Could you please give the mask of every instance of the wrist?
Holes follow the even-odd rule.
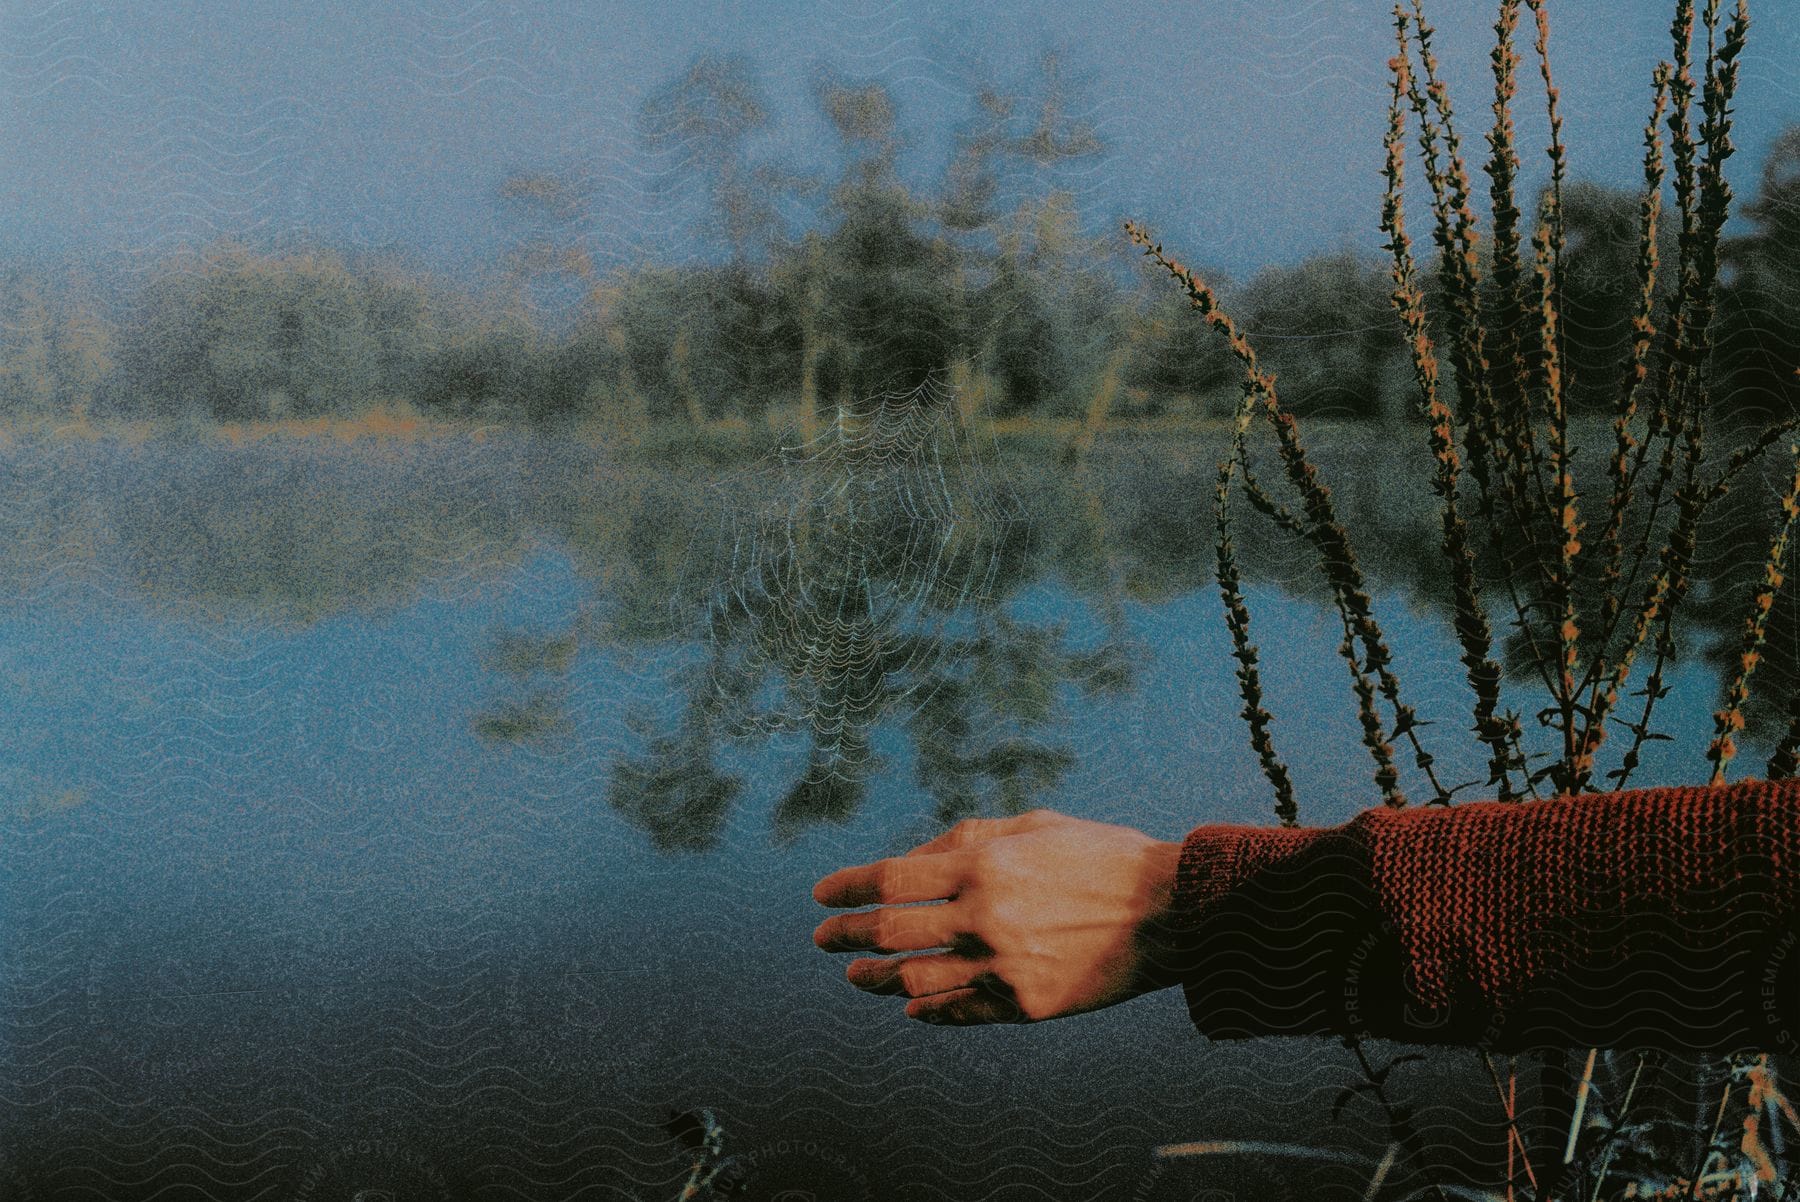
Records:
[[[1148,900],[1147,913],[1139,928],[1141,979],[1146,991],[1172,986],[1181,982],[1188,945],[1179,918],[1178,886],[1183,852],[1182,842],[1154,841],[1144,851],[1141,880],[1143,894]]]

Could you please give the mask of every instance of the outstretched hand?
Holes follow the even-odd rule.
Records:
[[[823,950],[874,952],[847,965],[848,980],[868,992],[908,996],[907,1016],[944,1024],[1037,1021],[1099,1009],[1175,982],[1169,967],[1167,921],[1181,845],[1153,839],[1137,830],[1038,810],[1017,817],[967,820],[902,856],[838,870],[815,885],[814,898],[828,907],[877,907],[829,918],[815,930],[815,941]]]

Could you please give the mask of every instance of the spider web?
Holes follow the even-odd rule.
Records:
[[[710,578],[702,590],[710,710],[721,732],[736,737],[797,731],[810,735],[813,751],[809,774],[859,778],[869,768],[869,734],[880,721],[911,721],[938,686],[956,675],[959,645],[970,636],[976,614],[995,605],[1008,548],[1024,528],[1018,500],[991,461],[991,451],[971,439],[955,391],[936,375],[912,390],[881,393],[854,406],[841,406],[816,435],[713,487],[712,501],[724,510],[715,528],[725,532],[718,554],[694,565]]]

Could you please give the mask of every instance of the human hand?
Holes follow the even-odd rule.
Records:
[[[815,930],[815,942],[827,951],[870,951],[887,958],[856,958],[846,969],[850,982],[870,992],[908,996],[907,1015],[924,1021],[951,1024],[1036,1021],[1099,1009],[1172,983],[1167,922],[1181,844],[1155,840],[1134,829],[1038,810],[1017,817],[968,820],[902,856],[838,870],[815,885],[814,899],[833,907],[877,906],[871,910],[830,917]]]

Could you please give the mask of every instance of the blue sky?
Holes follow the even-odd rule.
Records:
[[[742,52],[756,60],[777,121],[755,151],[828,176],[832,144],[812,108],[812,82],[820,66],[889,86],[912,137],[900,163],[913,183],[933,185],[984,80],[1017,88],[1049,49],[1058,51],[1071,81],[1070,111],[1093,124],[1109,147],[1104,157],[1062,167],[1054,181],[1074,191],[1091,229],[1128,215],[1146,220],[1186,257],[1237,273],[1348,245],[1375,248],[1390,27],[1382,0],[1113,0],[1089,3],[993,0],[980,6],[875,0],[607,0],[603,3],[430,0],[370,4],[328,0],[14,0],[0,8],[0,253],[97,252],[129,268],[224,237],[402,249],[438,266],[490,263],[520,232],[521,214],[497,198],[510,173],[546,170],[584,181],[593,198],[576,231],[604,265],[704,253],[692,235],[697,199],[633,138],[632,116],[643,96],[704,52]],[[1668,3],[1657,0],[1552,0],[1554,54],[1576,174],[1627,184],[1634,176],[1652,66],[1667,50]],[[1800,3],[1753,0],[1754,32],[1741,91],[1737,188],[1749,194],[1770,138],[1800,117]],[[1429,6],[1458,107],[1472,120],[1485,112],[1492,3],[1438,0]],[[1521,129],[1528,143],[1543,131],[1534,93]]]

